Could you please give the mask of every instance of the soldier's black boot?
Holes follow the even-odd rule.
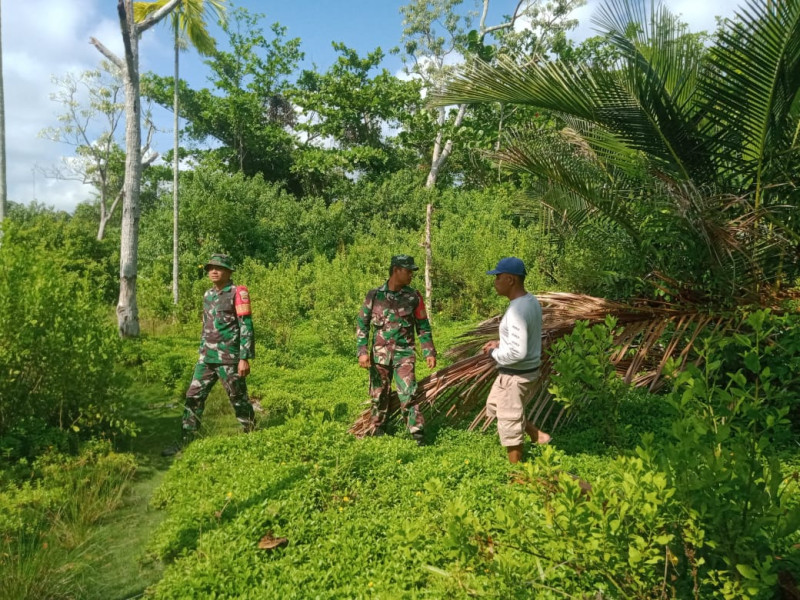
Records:
[[[426,445],[426,440],[425,442],[424,434],[422,430],[418,430],[411,433],[411,437],[413,438],[417,445],[421,447]]]

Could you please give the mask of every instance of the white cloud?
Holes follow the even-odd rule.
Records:
[[[81,200],[88,198],[90,190],[78,183],[46,180],[34,170],[37,165],[44,166],[57,163],[66,147],[37,137],[39,130],[55,124],[59,107],[48,99],[52,90],[51,75],[92,68],[97,64],[99,54],[88,42],[90,27],[104,20],[98,20],[97,0],[79,0],[67,3],[60,0],[28,0],[3,3],[3,56],[5,101],[8,193],[10,201],[28,203],[33,199],[58,208],[71,209]]]
[[[102,56],[88,41],[94,36],[113,52],[122,55],[123,48],[116,12],[116,3],[105,0],[14,0],[3,4],[3,64],[5,101],[8,197],[13,202],[28,203],[33,200],[62,209],[71,210],[78,203],[91,197],[92,188],[78,182],[47,179],[35,169],[57,165],[63,156],[72,156],[72,147],[36,137],[43,128],[57,125],[57,117],[63,108],[49,98],[55,90],[50,77],[97,68]],[[151,34],[142,40],[142,52],[155,48],[163,55],[158,41],[147,41]],[[143,70],[148,67],[143,59]]]
[[[683,21],[690,24],[690,28],[694,31],[700,31],[705,30],[710,33],[714,31],[716,27],[715,16],[732,17],[738,4],[730,0],[673,0],[667,3],[671,11],[681,16]]]

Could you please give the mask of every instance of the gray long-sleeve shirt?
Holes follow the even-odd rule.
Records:
[[[498,347],[491,352],[491,356],[495,360],[502,371],[523,373],[533,371],[539,367],[541,362],[542,316],[541,306],[535,296],[529,293],[511,301],[501,321],[499,328],[500,343]]]

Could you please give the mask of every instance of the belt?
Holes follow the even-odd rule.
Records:
[[[498,372],[502,374],[517,375],[532,375],[539,372],[540,366],[533,369],[525,369],[523,370],[506,367],[499,367]]]

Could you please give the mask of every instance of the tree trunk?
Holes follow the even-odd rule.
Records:
[[[101,206],[100,223],[98,229],[97,240],[100,241],[104,239],[105,230],[122,198],[124,194],[124,188],[121,188],[110,207],[107,205],[108,198],[105,191],[102,192],[100,208]],[[104,183],[102,188],[105,190],[106,186]]]
[[[173,269],[172,278],[173,304],[177,306],[179,299],[178,280],[179,274],[178,231],[179,199],[179,100],[178,96],[179,90],[179,31],[175,27],[174,72],[173,108],[174,114],[174,137],[173,142],[174,146],[173,167]]]
[[[139,324],[137,300],[138,242],[138,229],[140,214],[139,198],[141,174],[141,111],[139,89],[138,54],[138,37],[133,15],[132,0],[119,0],[118,8],[125,50],[126,67],[125,74],[126,148],[126,158],[122,215],[120,258],[120,293],[117,307],[118,331],[123,338],[139,336]]]
[[[425,250],[425,292],[426,304],[429,310],[431,310],[432,287],[431,274],[432,258],[431,235],[431,230],[433,207],[432,203],[429,202],[426,207],[426,217],[425,240],[424,244]]]
[[[430,170],[426,182],[425,188],[432,191],[435,186],[441,166],[445,163],[452,151],[453,139],[448,139],[442,148],[443,133],[442,128],[445,122],[445,107],[440,109],[438,122],[440,127],[435,140]],[[431,280],[432,258],[431,233],[433,206],[431,202],[426,205],[426,216],[425,239],[423,245],[425,249],[425,301],[429,311],[432,311],[432,285]],[[454,130],[461,126],[466,110],[466,104],[461,104],[454,123]]]
[[[106,227],[109,220],[109,216],[106,210],[104,202],[100,206],[101,211],[97,235],[97,241],[103,241]]]
[[[133,0],[118,0],[117,7],[125,52],[124,62],[95,38],[90,38],[90,43],[121,70],[124,76],[126,123],[126,155],[124,183],[122,193],[122,218],[120,252],[120,293],[117,307],[118,329],[121,337],[138,337],[139,325],[136,291],[138,263],[138,229],[140,213],[139,197],[142,167],[140,86],[138,66],[138,37],[145,31],[159,22],[180,4],[180,0],[171,0],[137,24],[134,20]],[[113,208],[108,213],[113,214]]]
[[[4,94],[3,81],[2,48],[2,18],[0,14],[0,242],[2,239],[2,225],[6,215],[7,197],[6,165],[5,128]]]

